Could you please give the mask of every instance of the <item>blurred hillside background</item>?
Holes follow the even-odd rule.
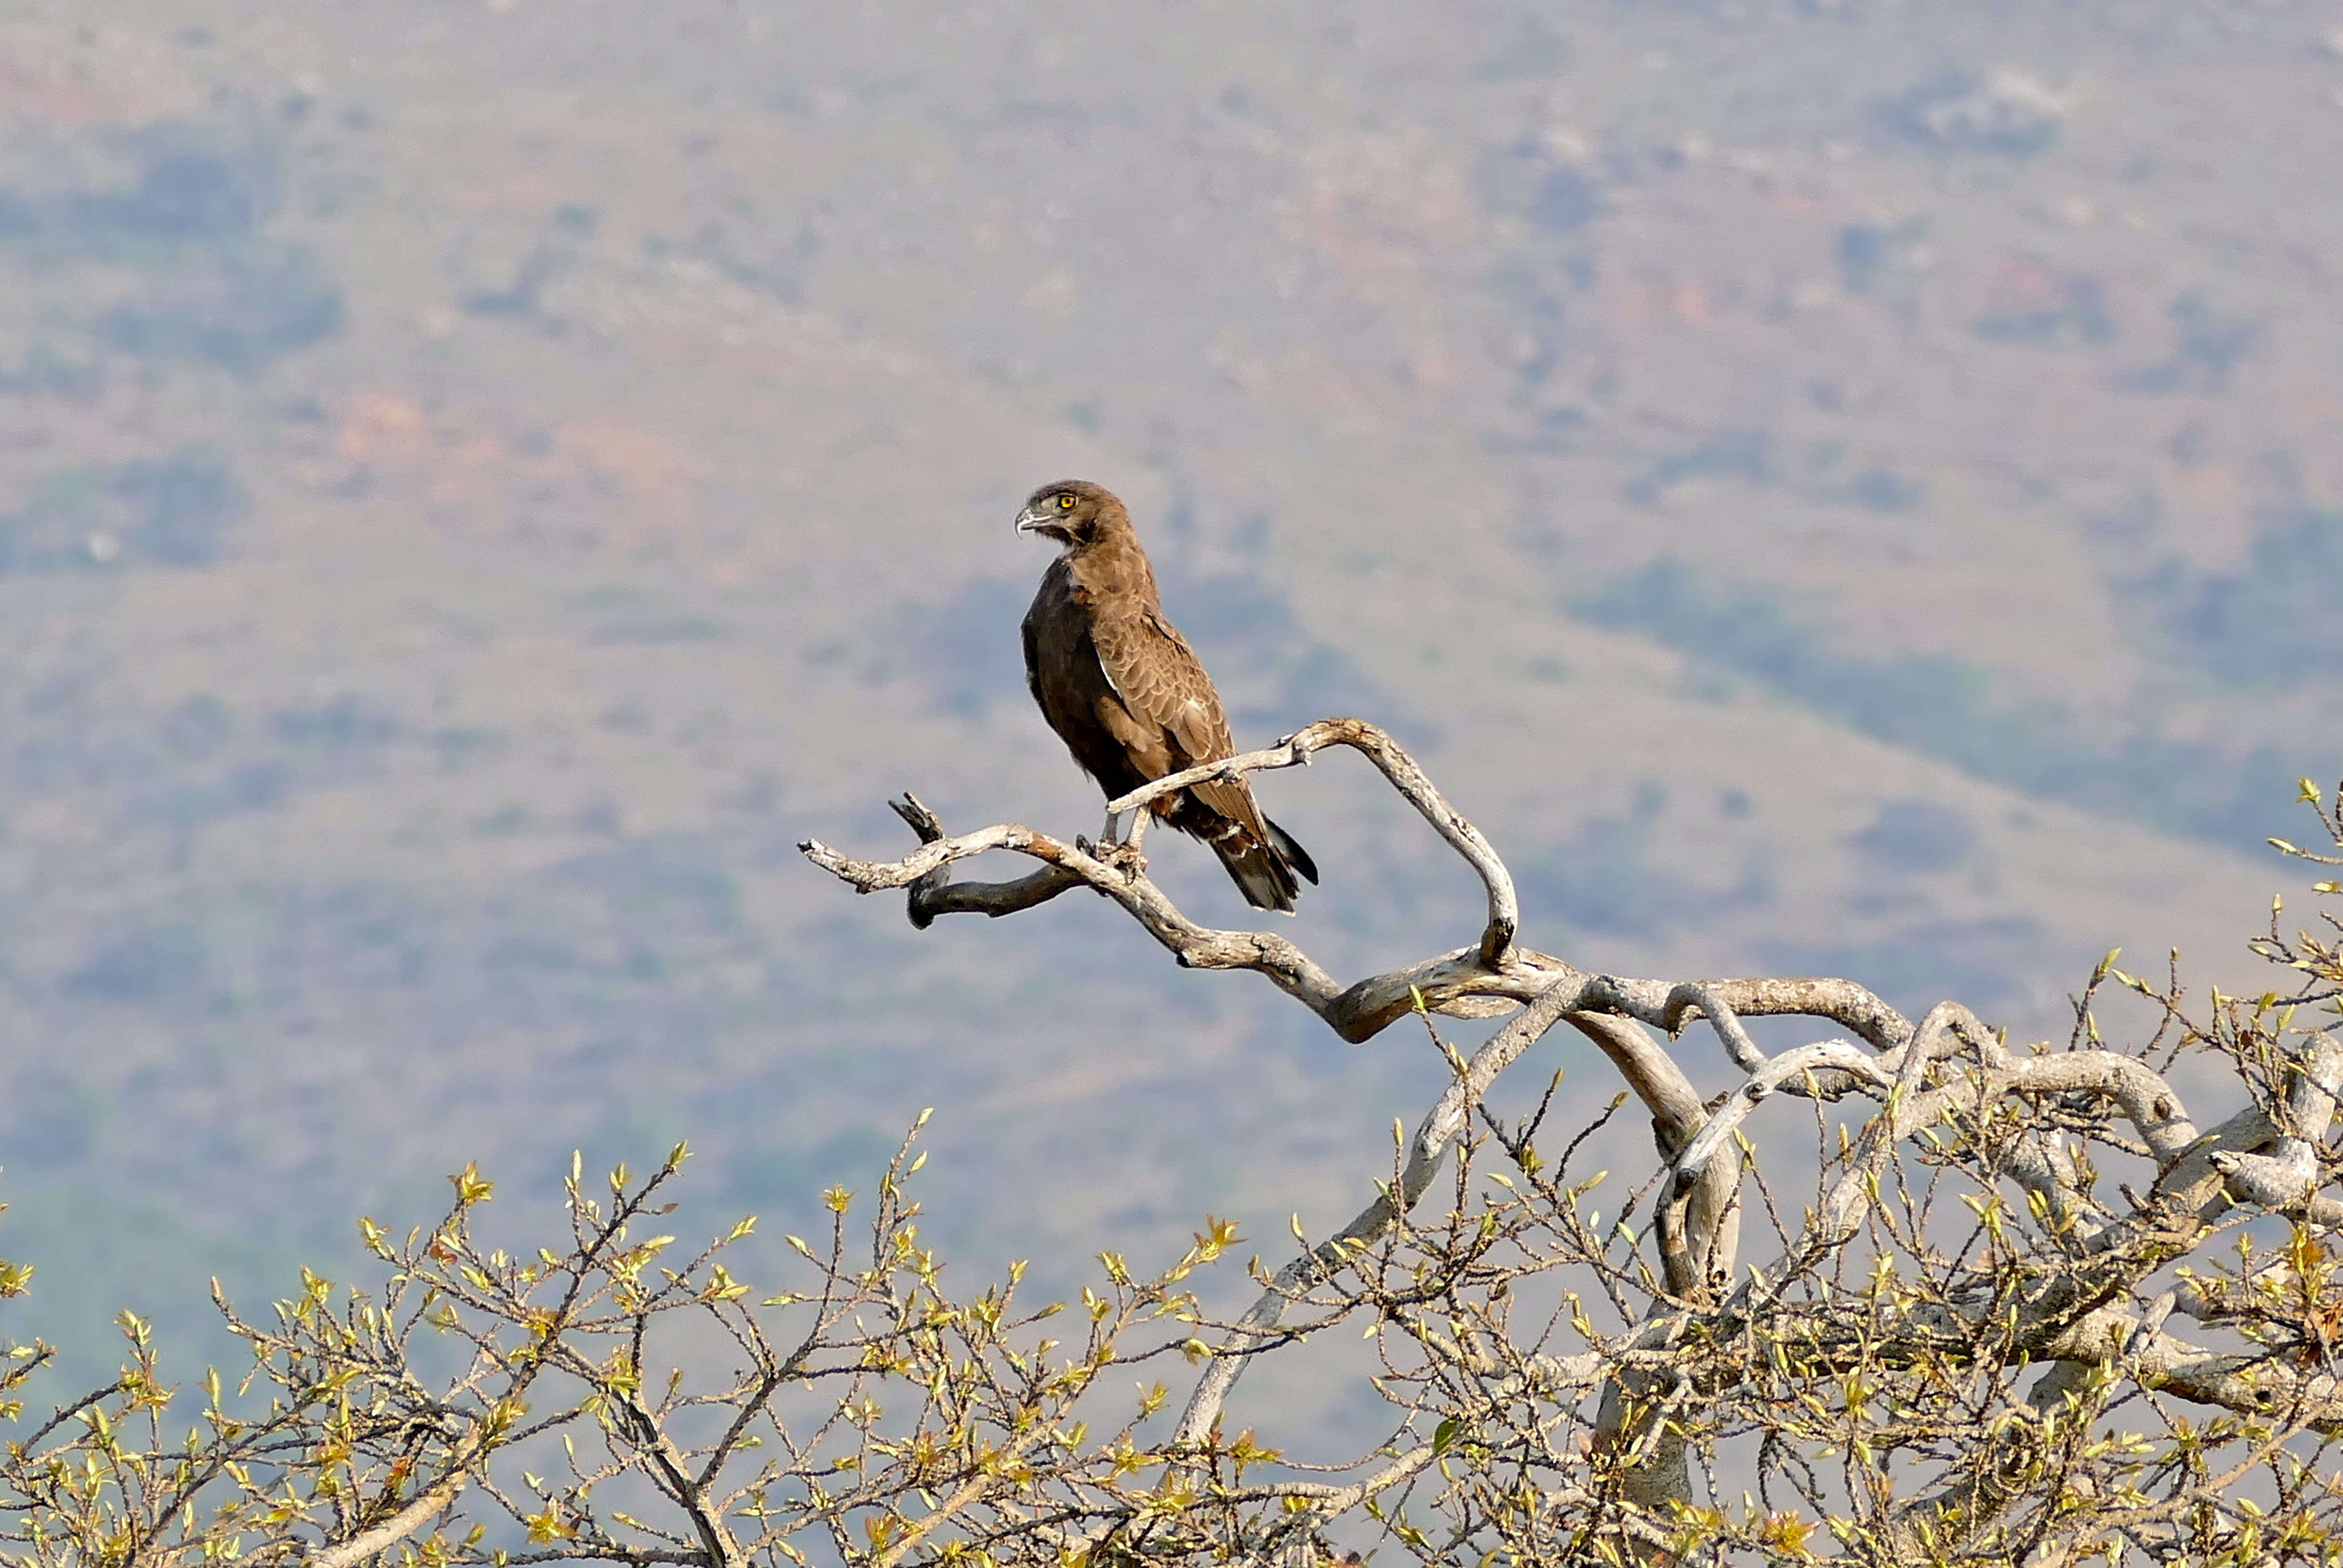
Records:
[[[2298,880],[2260,843],[2295,828],[2291,779],[2343,764],[2342,10],[2301,0],[1882,0],[785,6],[686,0],[403,0],[397,6],[128,0],[0,12],[0,1251],[41,1271],[0,1330],[64,1341],[75,1371],[111,1364],[103,1319],[129,1303],[198,1344],[207,1275],[251,1300],[354,1254],[354,1216],[427,1222],[468,1159],[530,1222],[548,1222],[571,1150],[642,1165],[689,1136],[696,1231],[748,1211],[805,1230],[826,1182],[867,1185],[910,1118],[934,1104],[929,1234],[973,1272],[1010,1257],[1166,1252],[1212,1209],[1275,1251],[1289,1213],[1344,1218],[1445,1070],[1412,1030],[1349,1050],[1254,977],[1184,974],[1093,900],[913,933],[895,899],[857,900],[799,860],[797,839],[891,854],[910,842],[882,799],[910,787],[961,829],[1005,819],[1091,833],[1099,805],[1022,692],[1014,626],[1048,553],[1010,526],[1032,485],[1077,474],[1121,490],[1247,743],[1343,711],[1394,729],[1521,873],[1528,943],[1616,973],[1845,972],[1916,1010],[1946,993],[2038,1037],[2107,947],[2259,990],[2241,939]],[[1474,884],[1359,764],[1337,758],[1260,788],[1328,874],[1287,932],[1347,976],[1471,940]],[[1202,920],[1246,915],[1207,855],[1162,841],[1154,869]]]

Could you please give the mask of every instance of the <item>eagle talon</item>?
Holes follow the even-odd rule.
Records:
[[[1104,864],[1122,873],[1128,878],[1135,879],[1144,872],[1147,862],[1138,845],[1131,840],[1101,845],[1095,856]]]

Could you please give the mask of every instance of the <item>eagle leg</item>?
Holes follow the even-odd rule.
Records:
[[[1106,835],[1109,842],[1126,847],[1136,853],[1141,844],[1145,832],[1153,813],[1146,808],[1135,808],[1130,812],[1110,816]]]
[[[1086,838],[1077,835],[1074,848],[1128,877],[1135,878],[1143,873],[1147,863],[1140,849],[1138,834],[1135,830],[1130,839],[1119,839],[1114,837],[1115,817],[1110,816],[1105,832],[1095,845]]]

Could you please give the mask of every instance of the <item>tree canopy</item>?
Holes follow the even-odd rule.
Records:
[[[568,1234],[522,1254],[475,1237],[490,1181],[468,1168],[445,1214],[407,1231],[360,1221],[377,1271],[348,1285],[313,1276],[266,1314],[219,1303],[250,1364],[176,1383],[134,1317],[120,1379],[40,1414],[20,1405],[45,1345],[10,1349],[0,1539],[19,1563],[1314,1563],[1369,1551],[1381,1562],[1862,1563],[2332,1562],[2342,1551],[2338,1149],[2343,920],[2289,931],[2279,903],[2253,946],[2281,977],[2253,998],[2187,991],[2177,956],[2159,977],[2103,960],[2080,986],[2066,1040],[2018,1042],[1953,1000],[1912,1020],[1848,978],[1625,980],[1524,948],[1507,866],[1398,744],[1371,724],[1340,719],[1111,801],[1133,837],[1094,845],[1008,823],[954,837],[914,798],[897,805],[920,847],[884,863],[805,844],[808,858],[860,891],[904,889],[915,927],[953,911],[1004,915],[1087,888],[1130,913],[1185,968],[1256,970],[1350,1040],[1419,1028],[1451,1068],[1445,1091],[1361,1171],[1376,1195],[1349,1223],[1272,1267],[1231,1221],[1207,1215],[1182,1256],[1137,1266],[1110,1250],[1076,1298],[1032,1301],[1019,1265],[975,1292],[950,1287],[919,1228],[917,1126],[866,1196],[834,1188],[790,1277],[752,1284],[729,1266],[753,1218],[681,1241],[682,1145],[649,1174],[569,1172]],[[1141,804],[1202,779],[1295,765],[1330,747],[1360,751],[1482,879],[1488,919],[1473,943],[1344,985],[1283,937],[1198,926],[1146,876]],[[1342,1325],[1372,1340],[1385,1424],[1364,1453],[1259,1442],[1238,1395],[1248,1368]],[[1592,1118],[1538,1050],[1563,1025],[1594,1043],[1622,1089]],[[1631,1104],[1652,1123],[1654,1164],[1641,1173],[1584,1171],[1588,1136]],[[2333,853],[2277,846],[2303,863],[2343,865],[2343,800],[2302,782]],[[1039,862],[1011,882],[952,882],[951,865],[994,849]],[[1216,1316],[1206,1283],[1242,1267],[1259,1291],[1249,1311]],[[1806,1019],[1825,1038],[1768,1052],[1746,1020]],[[1704,1098],[1685,1065],[1713,1050],[1734,1085]],[[1508,1120],[1492,1090],[1525,1069],[1543,1077]],[[1507,1017],[1468,1054],[1439,1021]],[[25,1292],[30,1269],[0,1264],[0,1294]]]

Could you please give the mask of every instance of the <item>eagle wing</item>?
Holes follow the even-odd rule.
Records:
[[[1119,594],[1081,587],[1063,558],[1048,571],[1021,627],[1028,682],[1043,715],[1080,763],[1114,799],[1153,779],[1233,755],[1233,740],[1218,695],[1196,654],[1152,602],[1151,585],[1141,579],[1144,592]],[[1172,827],[1206,841],[1246,898],[1256,908],[1291,912],[1298,891],[1297,876],[1314,882],[1318,872],[1302,846],[1260,813],[1246,779],[1209,780],[1153,803],[1153,810]]]
[[[1184,638],[1158,611],[1151,609],[1136,616],[1102,618],[1092,626],[1092,638],[1108,681],[1141,733],[1128,738],[1145,750],[1162,749],[1167,765],[1154,777],[1234,755],[1233,739],[1220,699],[1206,670]],[[1258,839],[1263,832],[1249,785],[1241,779],[1202,783],[1188,791],[1202,806],[1242,826]]]

